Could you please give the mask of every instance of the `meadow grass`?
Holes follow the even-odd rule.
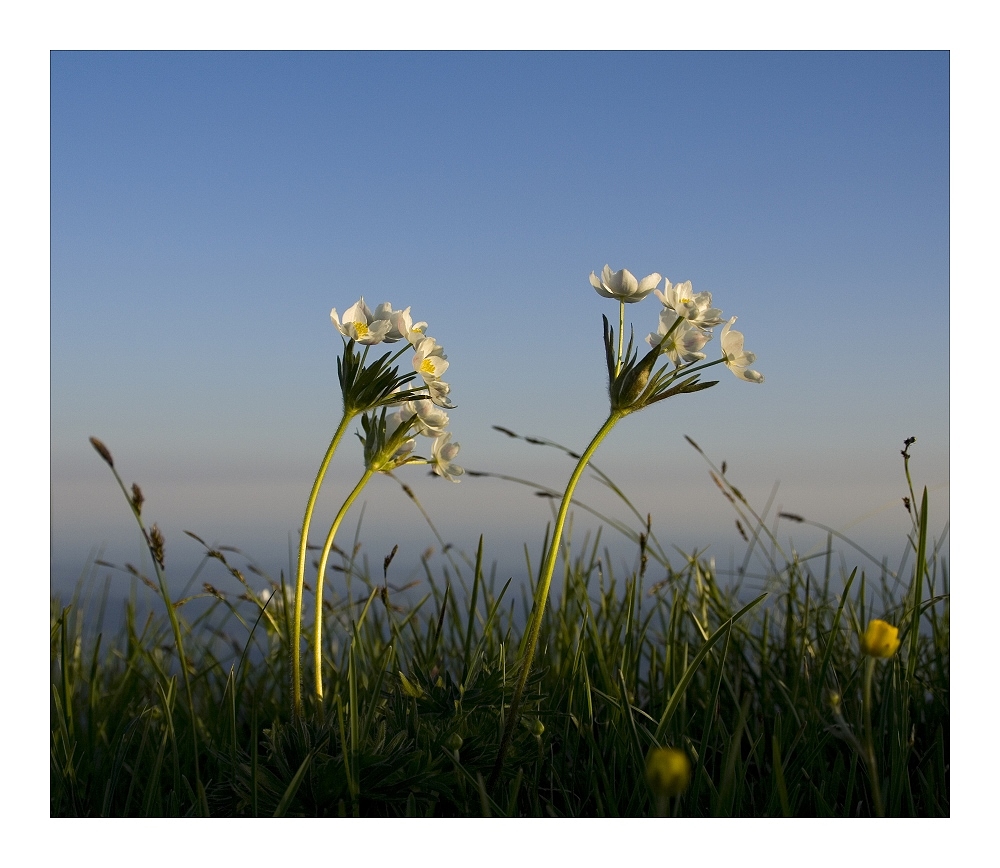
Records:
[[[487,539],[469,556],[446,547],[447,566],[434,570],[425,556],[423,578],[411,589],[393,587],[391,553],[373,576],[356,546],[327,571],[321,652],[327,690],[303,694],[301,715],[291,702],[295,588],[283,575],[272,580],[234,549],[205,548],[205,562],[219,562],[229,578],[224,590],[208,584],[176,601],[167,593],[160,532],[143,524],[141,491],[124,492],[152,554],[153,579],[129,564],[131,587],[121,630],[105,630],[111,565],[98,560],[70,600],[51,602],[51,816],[873,816],[949,816],[949,593],[946,563],[928,532],[928,499],[911,485],[907,440],[903,456],[912,528],[897,570],[855,548],[864,560],[853,570],[834,571],[834,535],[820,554],[804,559],[780,546],[775,523],[802,519],[755,510],[721,469],[709,463],[713,479],[734,510],[748,548],[738,576],[725,578],[702,552],[667,554],[642,516],[607,476],[601,480],[623,499],[635,522],[604,518],[604,529],[577,540],[570,522],[559,543],[556,591],[544,604],[536,655],[507,753],[495,767],[518,677],[523,631],[534,607],[548,536],[538,552],[525,545],[526,586],[517,587],[484,564]],[[662,798],[646,782],[647,759],[656,747],[679,748],[690,760],[691,780],[681,794]],[[899,652],[878,661],[861,653],[858,639],[873,618],[899,627]],[[634,567],[623,571],[602,543],[602,532],[623,533],[634,542]],[[302,678],[310,684],[312,655],[305,655]],[[141,594],[158,605],[145,612]]]

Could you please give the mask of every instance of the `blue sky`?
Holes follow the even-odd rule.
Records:
[[[900,447],[912,435],[914,484],[931,488],[931,527],[939,534],[949,518],[949,56],[946,52],[352,53],[55,53],[51,60],[51,495],[53,587],[71,585],[96,545],[114,562],[138,559],[139,541],[125,503],[86,438],[105,440],[126,480],[143,486],[148,518],[163,527],[175,582],[185,580],[199,550],[181,531],[242,548],[272,574],[288,567],[288,534],[296,530],[318,464],[340,416],[335,361],[342,344],[328,317],[358,299],[410,307],[448,351],[460,464],[563,487],[572,465],[553,452],[510,440],[490,429],[494,424],[582,449],[607,415],[600,314],[617,318],[617,306],[594,293],[587,276],[604,265],[694,282],[741,328],[767,382],[751,386],[722,371],[713,390],[664,402],[621,422],[595,458],[652,521],[662,543],[708,549],[723,564],[743,556],[732,513],[683,435],[693,437],[759,507],[779,482],[774,504],[845,532],[875,553],[899,561],[908,525]],[[523,486],[471,477],[454,486],[409,467],[402,471],[448,541],[470,552],[483,532],[487,557],[509,576],[522,568],[524,542],[537,556],[549,510]],[[375,565],[398,541],[403,572],[434,539],[421,516],[390,479],[377,478],[368,489],[360,536]],[[323,527],[362,471],[359,443],[345,441],[330,471],[316,526]],[[639,337],[655,329],[659,303],[653,296],[626,311]],[[626,513],[595,484],[583,484],[577,496],[623,519]],[[823,536],[783,523],[778,534],[807,553]]]

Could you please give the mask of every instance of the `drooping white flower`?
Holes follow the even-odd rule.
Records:
[[[742,333],[731,328],[737,318],[732,316],[722,329],[720,340],[727,367],[739,378],[748,382],[757,383],[762,383],[765,378],[760,373],[748,368],[756,359],[755,354],[743,350],[744,338]]]
[[[359,343],[368,345],[377,344],[384,340],[386,335],[392,327],[392,323],[387,319],[375,317],[365,303],[363,297],[359,301],[346,310],[341,321],[335,308],[331,312],[331,319],[336,328],[346,337]]]
[[[442,434],[435,439],[432,449],[432,457],[431,462],[433,472],[438,475],[453,482],[458,482],[457,477],[465,473],[464,469],[451,460],[458,454],[460,447],[459,443],[450,443],[451,433],[447,432]]]
[[[693,293],[691,280],[675,285],[667,280],[663,292],[655,289],[655,293],[665,307],[699,327],[708,328],[722,323],[722,311],[712,307],[712,297],[710,292]]]
[[[415,425],[417,433],[430,437],[437,437],[443,434],[449,422],[448,414],[438,407],[429,398],[417,398],[402,404],[400,413],[406,418],[416,415]]]
[[[660,313],[658,331],[647,336],[646,340],[653,347],[660,346],[661,352],[669,358],[678,367],[682,364],[699,361],[705,358],[705,354],[698,351],[711,339],[711,333],[695,326],[685,319],[680,317],[671,309],[665,308]],[[664,337],[679,319],[681,320],[664,341]]]
[[[450,385],[442,380],[425,381],[425,385],[428,390],[429,399],[437,406],[447,409],[454,409],[456,405],[451,402],[447,396],[450,394]]]
[[[600,279],[593,271],[590,276],[590,282],[601,297],[617,299],[625,303],[635,303],[642,300],[655,289],[662,277],[657,273],[651,274],[638,281],[632,273],[625,268],[613,273],[607,263],[603,269]]]
[[[424,337],[413,347],[416,351],[412,361],[414,370],[418,372],[427,384],[439,380],[447,369],[449,364],[441,346],[432,337]]]

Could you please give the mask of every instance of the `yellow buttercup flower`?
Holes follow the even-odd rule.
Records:
[[[897,628],[882,620],[874,619],[869,622],[867,629],[861,638],[860,643],[862,652],[867,655],[878,658],[890,658],[896,653],[900,645]]]
[[[679,749],[659,747],[652,750],[647,757],[646,770],[646,780],[654,794],[659,797],[674,797],[680,795],[689,785],[691,777],[691,765],[685,752]]]

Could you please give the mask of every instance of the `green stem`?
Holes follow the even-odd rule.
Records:
[[[695,366],[693,364],[686,367],[679,367],[674,373],[672,381],[706,369],[725,362],[727,358],[723,357],[716,360]]]
[[[298,558],[291,643],[293,700],[292,705],[293,716],[297,718],[302,716],[300,649],[303,591],[308,535],[309,528],[315,505],[322,482],[332,457],[350,422],[357,413],[346,409],[320,466],[307,502],[301,535]]]
[[[616,378],[620,372],[623,350],[624,313],[624,301],[620,301],[620,311],[619,334],[617,360],[615,372]]]
[[[316,584],[316,606],[313,645],[315,680],[315,692],[317,700],[321,703],[323,696],[322,665],[322,647],[321,642],[323,614],[322,610],[323,594],[323,586],[329,554],[332,549],[336,534],[343,519],[358,495],[376,471],[369,467],[348,496],[334,519],[324,545],[320,558]]]
[[[413,349],[412,345],[407,341],[389,360],[387,364],[390,365],[400,358],[403,354],[409,350]]]
[[[557,516],[552,538],[537,589],[526,641],[522,652],[520,672],[512,699],[496,761],[490,779],[490,789],[497,782],[517,721],[524,690],[528,679],[537,645],[550,587],[558,555],[561,537],[575,488],[593,454],[617,422],[626,414],[619,410],[614,409],[581,456],[568,482]]]
[[[884,810],[881,795],[880,785],[874,746],[874,742],[872,722],[872,699],[871,701],[873,675],[876,661],[874,657],[868,657],[865,662],[866,666],[864,686],[863,709],[866,738],[866,756],[871,782],[875,812],[877,817],[884,817]]]

